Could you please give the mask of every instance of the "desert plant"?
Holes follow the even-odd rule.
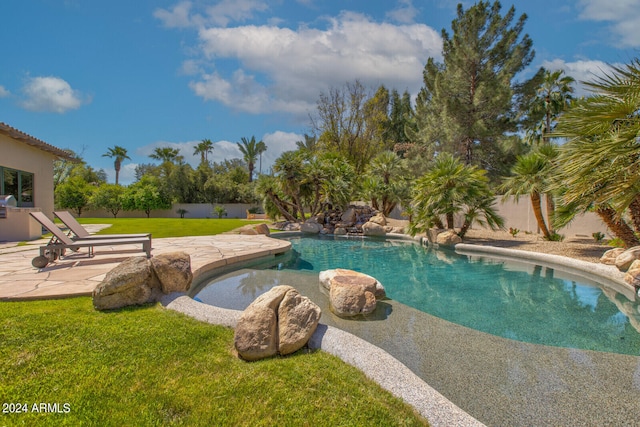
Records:
[[[220,218],[221,220],[222,216],[227,216],[227,213],[224,207],[225,206],[218,206],[214,207],[214,212],[217,216],[219,220]]]
[[[186,213],[188,213],[188,210],[184,209],[181,208],[176,211],[177,214],[179,214],[181,219],[184,218]]]
[[[599,231],[597,232],[592,233],[592,236],[596,242],[600,243],[605,237],[605,234]]]
[[[521,231],[517,228],[510,227],[509,230],[509,232],[515,239],[516,235]]]
[[[543,237],[548,241],[553,241],[560,242],[564,240],[565,236],[561,234],[555,232],[551,234],[548,234],[550,235]]]

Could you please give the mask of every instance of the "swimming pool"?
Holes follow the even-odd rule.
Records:
[[[206,303],[225,308],[242,310],[259,295],[279,284],[292,285],[322,308],[321,322],[350,332],[387,351],[451,401],[487,425],[528,426],[533,425],[631,425],[637,417],[637,409],[640,405],[640,357],[631,317],[625,320],[610,304],[631,312],[638,308],[624,297],[608,289],[550,268],[527,264],[460,256],[451,251],[433,250],[402,241],[385,241],[365,239],[306,238],[291,238],[293,249],[275,261],[276,265],[239,269],[213,279],[209,286],[196,288],[192,296]],[[598,335],[613,334],[608,341],[630,341],[618,347],[618,352],[584,350],[570,347],[533,344],[477,330],[480,316],[490,311],[486,297],[478,297],[480,283],[494,289],[496,300],[518,300],[531,313],[536,311],[531,305],[543,305],[546,299],[563,302],[559,305],[572,312],[559,326],[572,331],[581,317],[597,311],[604,324],[596,328]],[[342,319],[330,313],[327,297],[318,289],[318,270],[340,267],[363,271],[380,279],[391,299],[379,302],[373,315],[358,319]],[[443,317],[448,315],[446,308],[456,304],[466,309],[455,308],[452,312],[471,311],[472,329],[411,307],[417,303],[420,289],[447,303],[435,304]],[[464,270],[465,266],[487,270],[471,282],[470,275],[454,270]],[[503,270],[517,273],[515,283],[507,283]],[[551,298],[536,292],[536,287],[551,287]],[[455,298],[446,296],[450,287],[463,289]],[[579,346],[592,345],[596,339],[577,339]],[[391,282],[399,279],[399,291],[392,290]],[[457,281],[460,285],[444,286],[449,279]],[[526,329],[537,330],[535,320]],[[374,271],[363,268],[366,261]],[[515,335],[514,327],[504,329]],[[534,282],[526,285],[523,278]]]
[[[323,237],[291,237],[292,250],[286,259],[279,262],[277,269],[315,275],[324,269],[345,268],[363,272],[377,278],[384,285],[389,298],[421,311],[457,324],[502,337],[530,343],[634,355],[640,353],[640,334],[636,328],[640,323],[639,304],[599,284],[554,269],[536,265],[487,259],[480,260],[441,250],[430,250],[414,243],[403,241]],[[245,302],[227,308],[244,309],[256,296],[251,295]]]

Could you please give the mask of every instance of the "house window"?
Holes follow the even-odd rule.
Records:
[[[27,172],[4,167],[0,167],[0,194],[5,195],[13,195],[16,199],[18,207],[34,207],[34,174]]]

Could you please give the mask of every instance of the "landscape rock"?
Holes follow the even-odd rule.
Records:
[[[336,276],[331,280],[330,297],[331,308],[334,313],[340,316],[354,316],[362,314],[364,315],[372,313],[376,309],[375,288],[374,280],[365,277],[347,276]]]
[[[260,234],[268,236],[270,236],[270,231],[268,225],[264,223],[260,223],[262,224],[256,224],[254,228],[257,233]]]
[[[257,230],[252,226],[246,227],[248,226],[246,226],[239,230],[239,234],[242,235],[257,235],[259,234]]]
[[[190,256],[184,252],[173,252],[157,255],[150,259],[151,266],[160,284],[162,292],[166,294],[174,292],[185,292],[189,290],[193,277],[191,269]]]
[[[322,225],[318,223],[315,219],[310,219],[303,223],[300,228],[300,231],[304,233],[311,234],[318,234],[323,229]]]
[[[427,230],[426,235],[429,242],[433,244],[436,244],[438,235],[446,231],[448,231],[444,229],[435,228],[431,228]]]
[[[462,242],[462,238],[456,234],[455,230],[447,230],[443,232],[438,234],[436,240],[436,244],[443,246],[453,246],[457,244]]]
[[[329,297],[331,310],[336,314],[340,316],[346,317],[369,314],[376,310],[376,298],[385,298],[385,293],[384,288],[379,281],[371,276],[355,271],[343,269],[334,269],[320,272],[319,277],[321,287]]]
[[[615,248],[607,251],[603,254],[600,260],[601,264],[611,265],[615,265],[616,263],[616,258],[624,252],[626,250],[623,248]]]
[[[631,265],[635,260],[640,259],[640,246],[636,246],[626,250],[616,258],[615,263],[616,267],[621,271],[627,271]]]
[[[315,331],[319,322],[321,314],[320,308],[308,298],[302,295],[294,289],[287,291],[278,308],[278,352],[283,355],[289,354],[293,353],[303,347],[309,340]]]
[[[386,234],[384,227],[376,223],[368,221],[363,225],[362,226],[362,230],[364,235],[367,236],[385,236]]]
[[[345,210],[341,217],[341,222],[342,222],[348,225],[345,226],[352,226],[356,221],[356,210],[354,207],[350,207],[346,210]]]
[[[320,287],[328,293],[331,287],[331,280],[337,276],[364,277],[374,281],[375,287],[374,293],[377,299],[382,299],[386,297],[386,292],[383,285],[378,280],[371,276],[360,272],[346,269],[333,269],[321,271],[319,274]]]
[[[635,260],[630,266],[625,274],[624,281],[628,284],[634,287],[640,286],[640,260]]]
[[[245,360],[251,361],[273,356],[279,353],[283,355],[293,353],[305,345],[317,327],[321,313],[320,308],[308,298],[301,295],[291,286],[282,285],[275,287],[258,297],[254,302],[249,305],[241,315],[235,330],[234,344],[239,356]]]
[[[386,226],[387,225],[387,221],[385,217],[382,213],[377,213],[377,214],[369,219],[369,222],[372,222],[382,226]]]
[[[149,301],[152,295],[152,287],[158,283],[153,276],[151,267],[146,257],[131,257],[124,261],[107,273],[104,279],[93,291],[93,304],[96,309],[103,310],[114,309],[132,305],[138,305],[143,304]]]
[[[336,227],[333,234],[336,235],[345,235],[347,234],[347,230],[345,228],[341,227]]]

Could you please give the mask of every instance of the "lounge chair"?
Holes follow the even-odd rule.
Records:
[[[88,257],[94,257],[94,246],[114,246],[121,245],[142,244],[142,250],[146,252],[147,258],[151,258],[151,239],[150,235],[145,237],[108,239],[79,239],[73,240],[68,236],[52,221],[41,212],[30,212],[30,215],[35,219],[53,235],[47,245],[40,247],[40,255],[32,259],[32,265],[37,268],[44,268],[46,265],[64,255],[67,249],[76,251],[80,248],[88,248]]]
[[[54,211],[54,215],[74,234],[73,240],[84,239],[102,239],[135,238],[150,237],[151,233],[129,234],[116,234],[94,235],[90,234],[76,219],[72,214],[67,211]]]

